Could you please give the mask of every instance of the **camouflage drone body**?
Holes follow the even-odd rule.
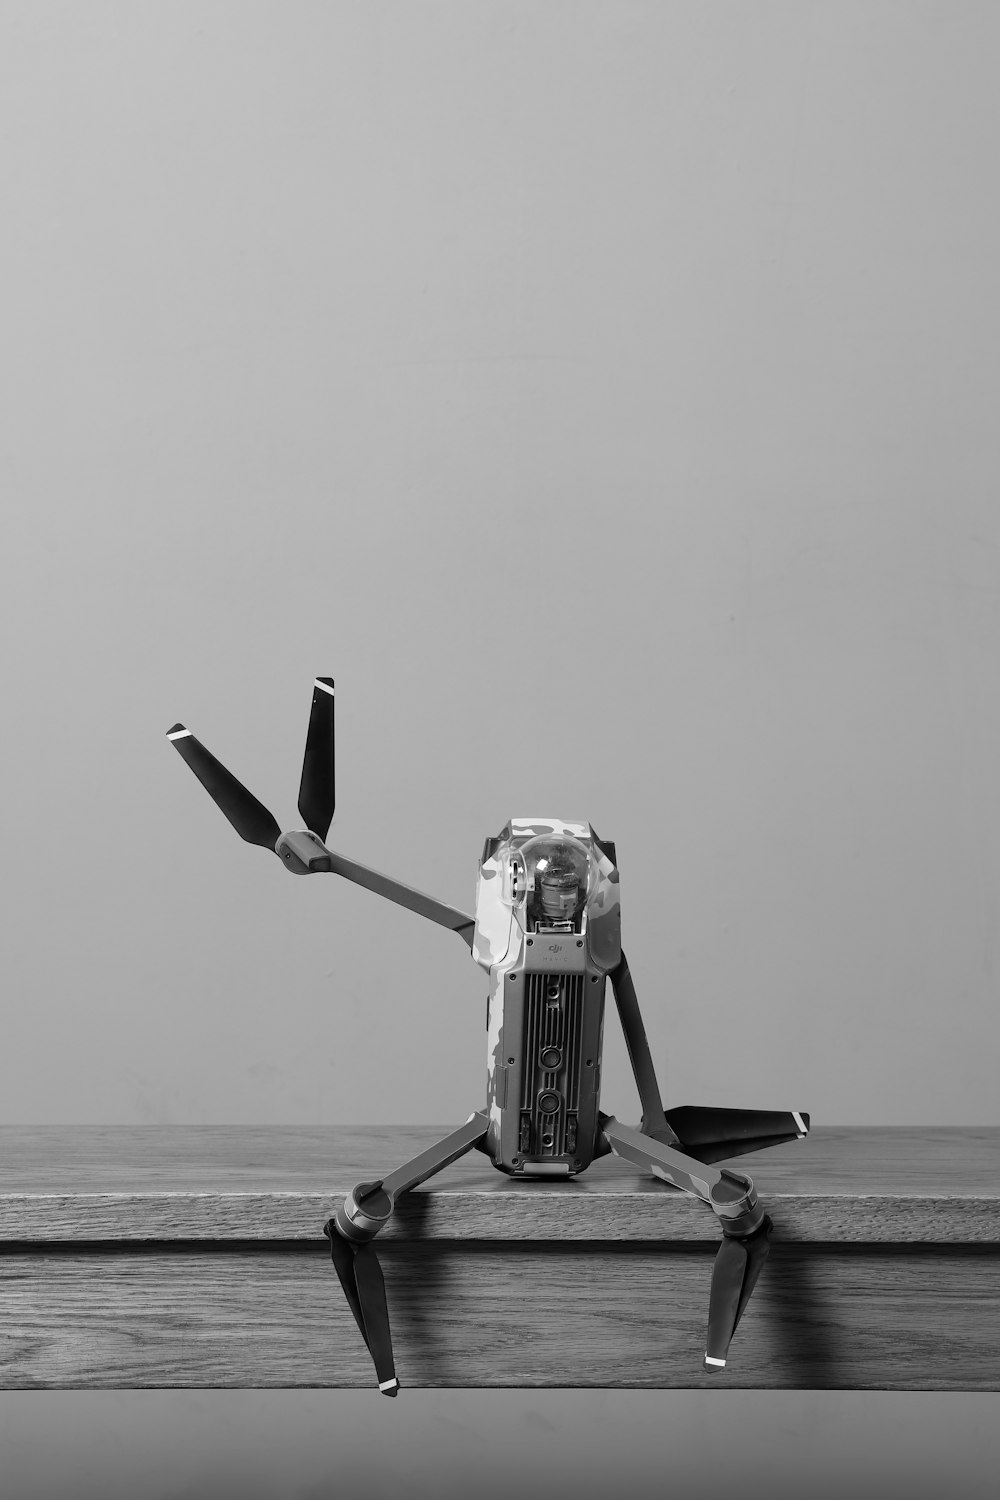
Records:
[[[485,847],[478,880],[473,957],[489,973],[486,1148],[497,1168],[520,1176],[569,1176],[588,1167],[598,1135],[598,1108],[606,976],[621,962],[619,882],[612,846],[602,845],[590,825],[551,819],[514,819]]]

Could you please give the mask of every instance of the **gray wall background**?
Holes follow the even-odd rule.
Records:
[[[626,945],[669,1100],[806,1107],[818,1123],[1000,1123],[998,1101],[1000,520],[997,509],[999,11],[988,3],[522,3],[235,3],[0,3],[0,362],[5,833],[0,1117],[9,1122],[458,1122],[482,1098],[482,979],[454,938],[341,882],[292,880],[233,834],[163,738],[179,716],[288,824],[292,821],[312,675],[337,677],[339,807],[331,841],[341,850],[470,909],[481,841],[513,814],[586,817],[619,847]],[[363,1454],[430,1497],[513,1462],[524,1494],[555,1454],[578,1454],[580,1476],[652,1494],[668,1473],[696,1497],[721,1426],[767,1467],[771,1494],[799,1493],[819,1452],[838,1487],[873,1469],[938,1494],[932,1452],[977,1495],[998,1455],[994,1399],[725,1393],[409,1393],[390,1411],[365,1393],[0,1396],[0,1430],[12,1495],[75,1493],[182,1495],[319,1495],[334,1454],[364,1495]],[[604,1099],[626,1118],[638,1112],[623,1048],[610,1025]]]

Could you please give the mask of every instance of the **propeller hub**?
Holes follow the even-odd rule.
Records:
[[[725,1232],[742,1237],[758,1228],[763,1218],[763,1209],[758,1205],[756,1192],[752,1180],[747,1176],[722,1168],[720,1172],[720,1179],[711,1186],[709,1194],[711,1205],[721,1222]]]
[[[342,1205],[336,1210],[335,1219],[337,1227],[346,1239],[356,1241],[370,1241],[385,1225],[392,1213],[392,1202],[388,1194],[382,1190],[381,1183],[362,1183],[348,1193]]]
[[[275,845],[275,851],[292,873],[306,874],[332,871],[332,861],[330,852],[316,834],[308,831],[294,831],[280,835]]]

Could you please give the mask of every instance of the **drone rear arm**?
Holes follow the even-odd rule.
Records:
[[[666,1120],[653,1062],[633,983],[625,956],[623,951],[620,962],[610,974],[611,981],[629,1057],[640,1097],[642,1108],[641,1132],[672,1147],[679,1145],[679,1139]]]

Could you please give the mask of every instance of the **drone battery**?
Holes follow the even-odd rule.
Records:
[[[549,968],[518,967],[495,971],[495,988],[489,1003],[503,1012],[491,1016],[490,1032],[499,1039],[489,1078],[490,1152],[496,1166],[507,1173],[530,1176],[574,1175],[591,1164],[597,1132],[605,974],[588,969],[582,952],[575,972]]]

